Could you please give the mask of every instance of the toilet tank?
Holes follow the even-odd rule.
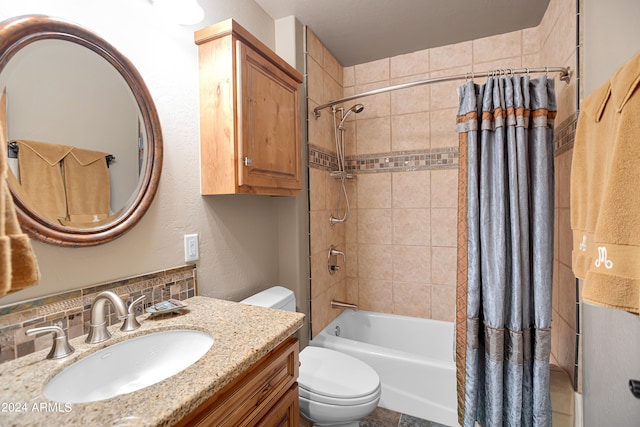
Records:
[[[295,294],[290,290],[281,286],[274,286],[258,293],[239,302],[245,304],[259,306],[295,312],[296,310],[296,303]]]

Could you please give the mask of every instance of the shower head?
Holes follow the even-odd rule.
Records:
[[[363,104],[356,104],[347,110],[347,111],[343,116],[337,128],[341,130],[345,128],[344,127],[343,125],[348,116],[352,113],[355,112],[356,114],[361,112],[365,109]]]
[[[364,105],[362,104],[356,104],[349,109],[355,111],[355,113],[359,113],[363,111],[364,109]]]

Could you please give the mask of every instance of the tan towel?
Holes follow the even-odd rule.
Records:
[[[7,211],[8,208],[6,195],[9,193],[5,179],[0,177],[0,251],[0,296],[5,295],[11,289],[11,276],[12,270],[11,265],[11,244],[9,236],[6,233]]]
[[[0,147],[3,147],[0,154],[0,296],[34,285],[38,282],[40,273],[28,236],[22,233],[17,218],[14,203],[6,181],[8,167],[6,159],[7,146],[4,131],[0,128]]]
[[[78,148],[74,147],[64,160],[64,179],[67,198],[68,219],[73,223],[97,223],[109,217],[110,207],[110,180],[105,158],[108,153]]]
[[[34,204],[33,207],[36,212],[53,222],[57,222],[61,218],[67,218],[67,206],[64,185],[60,163],[73,147],[36,141],[16,140],[19,150],[18,158],[20,174],[19,180],[22,190]]]
[[[571,174],[571,221],[573,232],[573,270],[577,278],[584,279],[583,299],[589,302],[640,314],[640,190],[640,87],[640,52],[615,73],[609,81],[596,90],[584,100],[576,131]]]
[[[109,224],[118,218],[121,214],[123,210],[121,210],[103,219],[96,221],[93,216],[82,216],[80,215],[76,216],[75,221],[69,220],[59,220],[62,225],[74,228],[89,228],[98,227],[104,225]]]

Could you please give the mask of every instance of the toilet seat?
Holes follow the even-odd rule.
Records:
[[[381,386],[378,387],[372,394],[355,398],[340,398],[314,393],[304,388],[299,385],[299,397],[318,403],[333,406],[352,406],[365,405],[380,398],[381,392]]]
[[[311,420],[315,426],[328,425],[335,425],[337,424],[342,426],[346,423],[351,423],[355,426],[359,425],[358,420],[372,412],[377,406],[379,399],[377,398],[370,402],[351,406],[339,406],[313,401],[299,396],[300,411],[304,418]]]
[[[358,426],[358,420],[368,415],[377,407],[381,394],[381,381],[375,370],[355,357],[333,350],[312,346],[308,346],[299,353],[300,366],[298,384],[300,415],[318,426]],[[270,288],[242,301],[244,303],[291,311],[295,311],[296,301],[292,291],[279,286]]]
[[[299,396],[315,402],[338,406],[353,406],[366,404],[379,399],[381,391],[380,379],[376,371],[368,365],[354,357],[340,352],[320,347],[308,346],[300,352],[300,365],[298,381],[299,387]]]

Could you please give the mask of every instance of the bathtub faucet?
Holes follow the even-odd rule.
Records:
[[[331,300],[331,307],[335,309],[340,309],[342,308],[351,309],[355,311],[359,311],[357,305],[349,303],[333,300]]]

